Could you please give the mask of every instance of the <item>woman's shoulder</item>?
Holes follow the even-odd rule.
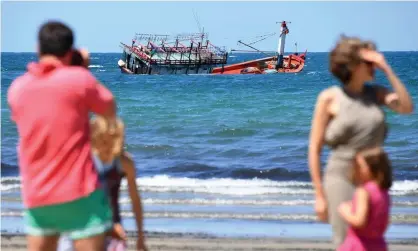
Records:
[[[333,100],[338,94],[341,90],[341,87],[337,85],[333,85],[335,86],[331,86],[321,91],[318,95],[317,101],[320,102],[327,102],[327,103]]]

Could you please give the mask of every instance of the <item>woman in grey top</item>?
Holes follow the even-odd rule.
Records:
[[[383,144],[387,131],[384,112],[380,106],[385,105],[396,112],[404,114],[412,113],[413,109],[411,98],[404,86],[386,62],[384,56],[377,51],[373,43],[362,41],[356,38],[342,37],[330,54],[330,69],[333,75],[342,82],[342,86],[334,86],[322,91],[318,96],[312,122],[309,146],[309,155],[308,159],[313,186],[315,193],[315,211],[320,221],[331,222],[333,234],[333,241],[336,246],[342,243],[345,237],[347,227],[337,210],[340,203],[351,199],[354,191],[354,186],[349,178],[354,154],[360,149]],[[374,69],[382,70],[385,74],[393,88],[392,92],[382,86],[374,85],[365,85],[365,83],[374,79]],[[328,158],[323,183],[321,179],[320,157],[324,143],[332,149]]]

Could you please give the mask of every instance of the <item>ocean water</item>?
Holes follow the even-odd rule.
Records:
[[[146,76],[121,74],[117,66],[120,54],[93,53],[90,68],[97,78],[112,90],[117,99],[119,113],[126,123],[127,134],[126,138],[127,150],[133,154],[138,172],[138,181],[145,209],[145,231],[201,233],[236,236],[271,236],[329,238],[331,233],[329,225],[317,223],[313,211],[313,195],[307,164],[307,147],[312,114],[316,98],[320,91],[338,83],[328,72],[328,58],[326,53],[309,53],[304,71],[297,74],[216,76],[208,75]],[[385,109],[390,132],[385,145],[394,166],[395,183],[391,191],[393,203],[392,214],[392,224],[388,232],[388,238],[414,238],[418,230],[418,114],[399,115]],[[1,218],[3,231],[22,231],[22,206],[16,156],[17,133],[14,125],[11,121],[6,99],[7,90],[11,82],[25,71],[27,63],[36,59],[36,55],[28,53],[2,53],[1,64]],[[389,52],[384,54],[411,93],[414,103],[418,104],[418,52]],[[124,223],[128,229],[135,229],[125,182],[120,200],[124,217]],[[264,56],[253,54],[234,54],[229,59],[231,63]],[[389,82],[378,72],[376,81],[387,86]],[[326,148],[322,157],[324,164],[328,153]]]

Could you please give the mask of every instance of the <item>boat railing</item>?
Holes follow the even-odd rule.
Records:
[[[125,44],[121,43],[125,49],[126,49],[130,52],[134,53],[136,55],[140,58],[144,60],[149,60],[150,58],[151,57],[144,52],[135,47],[132,47]]]
[[[168,65],[209,65],[222,64],[226,64],[226,60],[222,58],[223,59],[215,59],[205,58],[207,59],[195,60],[191,60],[185,59],[187,60],[167,59],[168,60],[162,59],[151,59],[150,62],[151,64]]]
[[[208,43],[208,50],[214,53],[215,55],[220,56],[224,56],[227,52],[227,50],[225,46],[219,47],[221,46],[216,46],[209,42]]]
[[[159,59],[152,59],[151,56],[146,53],[135,47],[129,46],[121,42],[121,47],[122,47],[129,52],[132,53],[140,59],[152,64],[164,64],[185,65],[189,64],[203,65],[222,64],[226,64],[227,60],[226,53],[219,50],[215,51],[211,48],[216,46],[206,46],[202,48],[194,48],[186,47],[188,48],[176,47],[170,47],[170,49],[180,49],[182,54],[193,53],[195,58],[193,59],[188,58],[182,59],[168,59],[170,58],[165,59],[160,57]]]

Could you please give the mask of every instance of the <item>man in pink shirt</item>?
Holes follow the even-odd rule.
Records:
[[[39,61],[28,64],[26,73],[16,79],[10,86],[7,97],[11,112],[12,120],[16,123],[19,136],[18,152],[20,173],[22,180],[22,192],[25,209],[25,225],[28,236],[28,249],[41,251],[56,250],[59,236],[66,232],[74,241],[74,245],[77,250],[104,250],[105,233],[109,230],[112,224],[112,213],[106,196],[99,184],[98,175],[92,160],[89,133],[89,111],[107,117],[110,126],[115,120],[116,116],[114,99],[112,93],[97,81],[87,69],[77,66],[70,66],[72,58],[74,37],[70,28],[60,22],[48,22],[41,27],[38,36],[38,44]]]

